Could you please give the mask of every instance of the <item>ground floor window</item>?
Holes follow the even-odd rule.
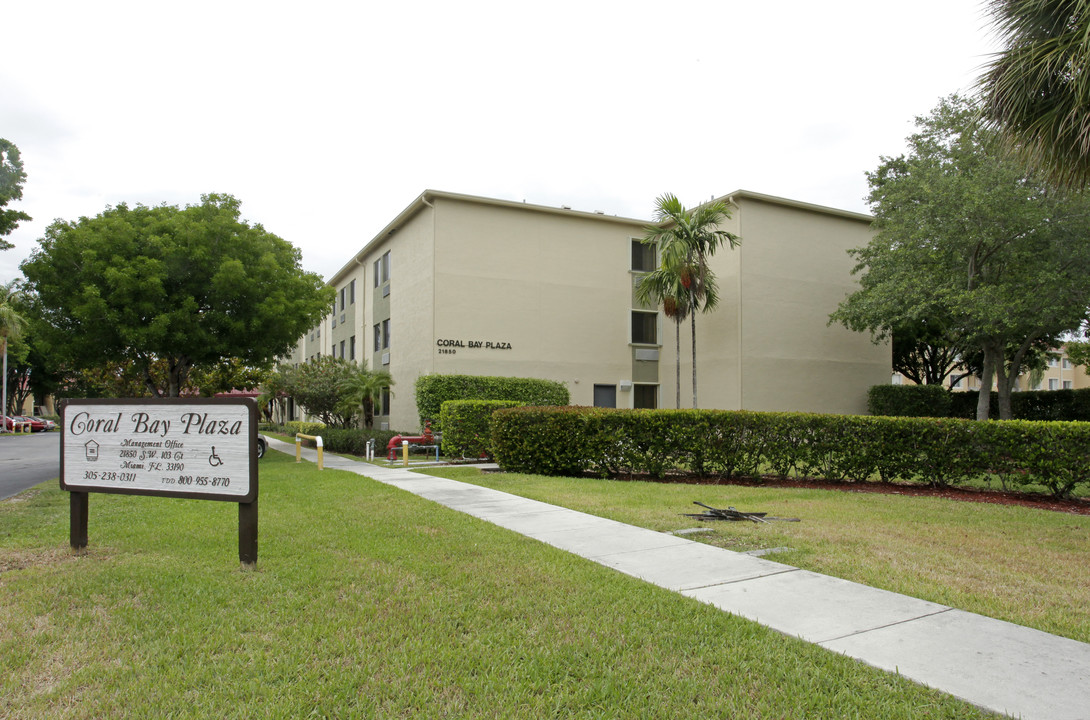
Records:
[[[607,385],[595,384],[593,389],[594,397],[594,407],[614,408],[617,406],[616,401],[616,385]]]
[[[633,384],[633,398],[634,408],[639,409],[654,409],[658,408],[658,386],[649,384]]]

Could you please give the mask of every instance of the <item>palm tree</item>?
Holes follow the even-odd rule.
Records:
[[[980,82],[984,117],[1004,134],[1012,146],[1059,185],[1078,189],[1090,182],[1090,72],[1090,0],[990,0],[990,12],[997,26],[997,33],[1007,46],[988,67]]]
[[[740,243],[740,237],[720,228],[720,224],[731,217],[730,211],[722,201],[712,201],[689,211],[673,194],[665,194],[656,200],[655,225],[645,228],[644,243],[656,243],[661,255],[660,269],[666,266],[672,267],[689,299],[686,305],[691,322],[692,352],[693,407],[698,407],[697,390],[696,311],[709,312],[718,306],[718,291],[714,275],[708,266],[708,259],[724,244],[733,249]]]
[[[352,371],[350,375],[338,384],[338,390],[343,396],[344,405],[353,409],[362,408],[364,417],[365,428],[372,429],[374,420],[374,404],[381,401],[382,392],[395,384],[390,372],[384,370],[378,371],[367,370],[365,360]]]
[[[689,314],[690,296],[683,284],[681,268],[672,260],[676,258],[664,256],[658,268],[640,277],[635,288],[636,299],[643,304],[655,306],[661,303],[666,317],[673,319],[675,326],[675,342],[676,406],[679,410],[681,406],[680,346],[680,325]]]
[[[25,318],[16,311],[15,304],[21,294],[16,279],[4,285],[0,285],[0,354],[2,354],[2,375],[0,375],[0,415],[7,415],[7,349],[8,339],[18,337],[26,323]],[[0,422],[0,431],[4,430],[6,425]]]

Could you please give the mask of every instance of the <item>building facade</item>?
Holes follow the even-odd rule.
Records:
[[[383,401],[375,426],[414,431],[418,425],[413,386],[417,376],[434,373],[532,377],[561,381],[569,387],[573,404],[624,407],[675,407],[675,325],[657,308],[640,305],[633,292],[640,275],[655,266],[655,254],[639,242],[648,221],[426,190],[329,279],[338,297],[328,316],[301,340],[292,359],[299,363],[330,354],[389,371],[395,380],[392,397]],[[718,309],[696,317],[699,405],[704,408],[864,413],[868,387],[890,381],[890,347],[872,344],[869,337],[828,323],[829,315],[856,286],[847,249],[864,246],[871,238],[869,216],[742,191],[723,197],[733,215],[724,228],[743,238],[738,249],[720,249],[710,262],[721,290]],[[689,321],[681,327],[682,407],[692,405]]]

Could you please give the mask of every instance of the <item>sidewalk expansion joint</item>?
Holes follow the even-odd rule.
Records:
[[[905,624],[950,612],[954,608],[948,607],[932,612],[870,628],[860,630],[836,637],[824,639],[816,642],[816,644],[821,645],[838,641],[850,637],[857,636],[876,631]]]
[[[754,576],[718,582],[714,582],[706,585],[690,587],[685,587],[681,592],[686,593],[711,588],[741,583],[794,572],[799,572],[801,568],[787,567],[785,569]]]

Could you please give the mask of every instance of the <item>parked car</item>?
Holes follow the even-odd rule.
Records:
[[[45,431],[49,431],[53,430],[57,428],[57,424],[52,420],[35,416],[31,416],[32,420],[43,423]]]
[[[21,432],[26,431],[28,425],[31,431],[35,430],[33,422],[28,418],[21,416],[2,416],[3,429],[7,432],[13,432],[17,429]],[[45,429],[43,425],[38,429]]]
[[[39,419],[28,416],[16,416],[16,422],[23,422],[29,424],[32,432],[40,432],[45,431],[46,427],[45,422]]]
[[[266,451],[267,447],[267,440],[264,436],[259,434],[257,440],[257,455],[259,459],[263,457]]]

